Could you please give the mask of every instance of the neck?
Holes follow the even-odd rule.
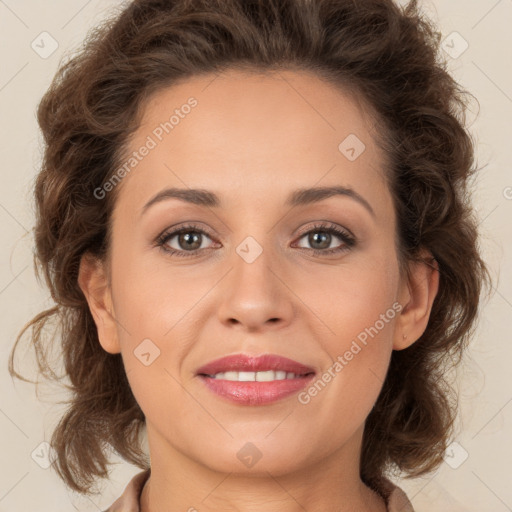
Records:
[[[213,470],[181,453],[171,446],[148,425],[148,439],[151,456],[151,475],[143,490],[141,498],[141,512],[156,512],[162,510],[196,512],[211,512],[220,510],[232,512],[317,512],[329,510],[340,512],[352,512],[356,510],[368,512],[386,512],[387,508],[384,499],[361,481],[359,474],[359,451],[362,432],[358,432],[354,442],[348,443],[335,453],[322,458],[308,466],[291,472],[282,473],[267,471],[262,464],[258,473],[222,472]]]

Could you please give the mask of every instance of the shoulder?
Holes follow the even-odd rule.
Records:
[[[106,510],[103,512],[140,512],[140,497],[143,487],[150,475],[150,469],[138,473],[131,479],[121,496]]]

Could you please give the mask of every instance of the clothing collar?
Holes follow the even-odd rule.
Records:
[[[123,493],[105,512],[140,512],[140,499],[144,485],[149,478],[151,470],[149,469],[138,473],[134,476],[126,487]],[[412,505],[403,490],[384,477],[378,482],[379,490],[386,502],[388,512],[414,512]]]

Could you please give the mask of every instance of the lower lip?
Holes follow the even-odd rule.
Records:
[[[252,381],[232,381],[220,379],[216,379],[202,375],[199,376],[208,388],[218,395],[237,403],[245,405],[262,405],[277,401],[294,394],[298,392],[309,384],[314,377],[314,373],[307,376],[295,378],[262,382]]]

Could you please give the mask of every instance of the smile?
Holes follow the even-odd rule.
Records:
[[[298,377],[295,373],[291,372],[267,370],[269,371],[247,372],[244,371],[240,372],[233,371],[221,372],[211,376],[209,376],[215,379],[219,379],[231,381],[248,382],[252,381],[265,382],[279,380],[292,379]]]

